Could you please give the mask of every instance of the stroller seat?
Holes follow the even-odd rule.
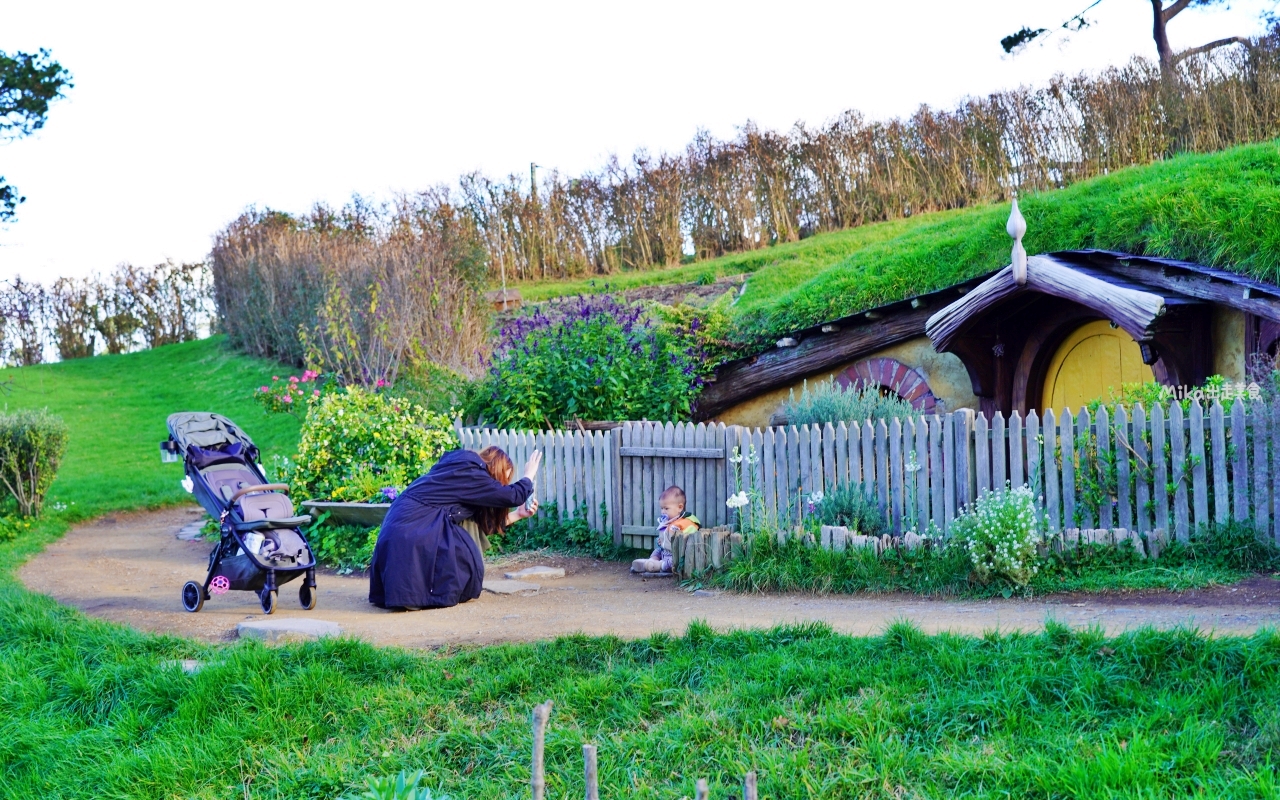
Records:
[[[239,499],[238,504],[243,522],[234,523],[239,531],[255,531],[282,528],[294,528],[311,523],[311,515],[294,515],[294,508],[288,496],[281,493],[271,492],[247,494]],[[226,487],[226,495],[228,499],[235,493],[230,487]]]

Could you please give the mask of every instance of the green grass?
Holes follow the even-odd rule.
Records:
[[[425,768],[429,784],[461,798],[504,798],[524,795],[528,777],[529,709],[548,697],[556,702],[547,749],[550,797],[582,796],[580,744],[598,744],[604,797],[691,797],[696,778],[709,778],[715,796],[728,796],[745,770],[759,770],[764,797],[1280,797],[1280,635],[1210,638],[1186,631],[1139,631],[1112,638],[1053,625],[1038,635],[928,636],[902,623],[875,637],[847,638],[819,625],[720,635],[696,623],[681,637],[658,635],[635,641],[570,636],[551,642],[412,653],[343,639],[270,648],[255,643],[209,644],[141,633],[88,617],[20,587],[13,570],[74,520],[101,513],[186,501],[175,465],[160,465],[157,452],[166,413],[190,408],[220,411],[242,423],[268,450],[291,450],[297,422],[258,413],[247,392],[275,367],[228,353],[214,340],[138,354],[15,371],[9,405],[46,405],[68,418],[73,444],[53,492],[68,506],[0,549],[0,796],[18,798],[335,798],[368,775]],[[165,661],[200,658],[207,667],[190,676]],[[429,624],[428,611],[405,624]]]
[[[1164,162],[1130,168],[1054,191],[1027,196],[1019,202],[1030,227],[1024,243],[1029,253],[1086,248],[1110,249],[1189,260],[1229,269],[1280,284],[1280,147],[1273,141],[1206,155],[1181,156]],[[751,272],[746,292],[734,308],[736,337],[744,343],[764,343],[777,335],[949,285],[1007,265],[1011,243],[1004,229],[1010,205],[999,204],[922,215],[813,237],[802,241],[650,273],[628,273],[607,278],[610,286],[687,282],[708,271],[722,275]],[[520,288],[531,300],[605,288],[604,279],[591,286],[584,282],[538,284]]]

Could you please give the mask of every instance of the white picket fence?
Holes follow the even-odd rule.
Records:
[[[592,527],[612,532],[618,544],[651,547],[660,491],[672,484],[685,488],[690,508],[709,527],[740,522],[724,502],[738,487],[760,495],[766,513],[788,523],[807,512],[810,498],[849,483],[860,484],[885,513],[896,531],[934,529],[944,534],[953,519],[979,492],[1006,485],[1031,485],[1054,532],[1072,528],[1123,528],[1144,533],[1162,528],[1184,542],[1196,526],[1213,521],[1253,520],[1260,534],[1280,539],[1280,451],[1271,432],[1280,433],[1280,405],[1238,400],[1227,409],[1215,400],[1207,412],[1195,401],[1185,415],[1179,404],[1145,409],[1087,412],[986,418],[968,411],[857,424],[792,426],[757,429],[711,424],[629,422],[611,431],[563,432],[461,431],[464,447],[503,446],[520,465],[535,447],[546,453],[537,495],[568,514],[585,503]],[[736,447],[744,461],[731,461]]]

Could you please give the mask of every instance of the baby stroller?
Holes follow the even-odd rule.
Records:
[[[258,462],[259,451],[250,438],[229,419],[209,412],[184,412],[170,415],[166,422],[171,437],[160,445],[163,461],[183,461],[191,491],[202,507],[220,523],[220,540],[210,555],[208,572],[203,584],[191,580],[182,587],[182,605],[188,612],[199,612],[212,591],[219,593],[229,590],[256,591],[265,615],[275,611],[278,587],[294,579],[305,575],[298,595],[303,609],[312,610],[316,604],[315,560],[301,527],[311,521],[310,515],[295,515],[286,484],[269,484]]]

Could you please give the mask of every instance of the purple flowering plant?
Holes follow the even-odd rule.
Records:
[[[506,323],[490,360],[485,389],[477,395],[476,408],[493,425],[522,428],[559,427],[569,420],[688,419],[705,374],[705,360],[695,341],[651,316],[642,306],[623,304],[610,295],[582,296],[548,314],[541,308]]]

